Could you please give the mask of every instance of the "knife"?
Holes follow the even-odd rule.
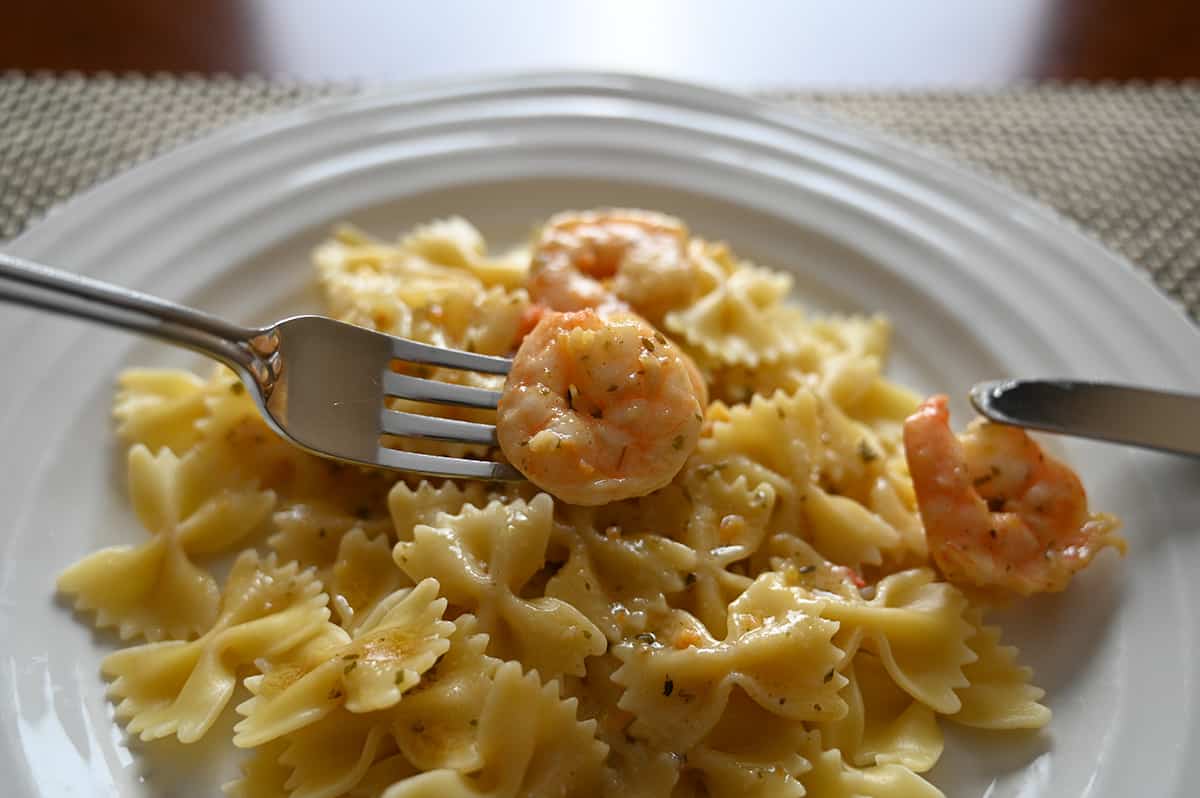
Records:
[[[976,384],[970,391],[971,402],[979,413],[994,422],[1142,447],[1191,456],[1200,456],[1200,396],[1167,392],[1131,386],[1081,381],[1053,380],[996,380]]]

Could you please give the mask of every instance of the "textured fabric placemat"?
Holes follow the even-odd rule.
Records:
[[[817,112],[888,132],[990,174],[1053,207],[1148,272],[1165,292],[1183,303],[1194,319],[1200,320],[1200,83],[1166,85],[1025,87],[985,93],[797,93],[764,95],[784,107]],[[318,98],[355,92],[351,84],[303,84],[251,79],[181,77],[121,78],[50,77],[0,74],[0,240],[12,238],[56,204],[92,184],[213,128],[266,112],[299,106]]]

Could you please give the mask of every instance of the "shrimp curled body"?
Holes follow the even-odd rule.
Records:
[[[547,313],[527,337],[516,354],[498,407],[497,434],[504,455],[535,484],[567,502],[580,505],[596,505],[649,493],[667,484],[681,468],[699,438],[707,392],[691,360],[643,319],[631,314],[600,315],[593,308],[570,313]]]
[[[1006,589],[1023,595],[1064,590],[1073,574],[1087,565],[1101,549],[1111,545],[1124,552],[1125,542],[1115,533],[1119,523],[1110,515],[1089,513],[1085,490],[1076,473],[1065,464],[1045,454],[1031,437],[1018,428],[976,420],[960,438],[950,430],[946,396],[935,396],[926,400],[904,424],[904,440],[906,455],[931,555],[948,581],[981,587]]]
[[[656,323],[669,311],[693,302],[697,289],[694,266],[687,254],[688,231],[680,220],[652,212],[633,210],[605,210],[560,214],[550,219],[541,231],[532,254],[532,269],[528,287],[532,300],[560,312],[594,308],[603,313],[633,310]]]

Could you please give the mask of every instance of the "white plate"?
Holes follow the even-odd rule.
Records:
[[[680,214],[701,234],[727,239],[753,260],[796,270],[801,301],[821,307],[884,312],[896,322],[895,375],[926,391],[947,390],[961,401],[972,381],[1002,375],[1092,377],[1200,391],[1200,337],[1180,313],[1123,262],[1051,214],[971,175],[879,139],[731,96],[685,85],[613,75],[541,75],[462,82],[338,100],[228,130],[126,173],[64,206],[9,248],[19,254],[203,307],[243,322],[263,321],[313,303],[308,253],[334,220],[347,219],[385,235],[450,212],[470,217],[493,241],[514,241],[553,209],[611,204],[643,206]],[[121,459],[108,421],[113,377],[123,365],[192,363],[188,356],[108,331],[0,306],[0,505],[9,521],[0,547],[0,767],[6,796],[119,795],[207,795],[234,771],[232,758],[205,759],[225,745],[220,727],[195,749],[159,744],[143,751],[131,747],[113,721],[97,666],[114,639],[91,631],[52,591],[56,572],[97,547],[143,538],[123,496]],[[1185,765],[1200,752],[1197,734],[1197,586],[1200,563],[1200,468],[1194,462],[1088,443],[1061,444],[1080,469],[1097,505],[1124,516],[1132,550],[1122,564],[1107,555],[1066,593],[1010,610],[1007,627],[1047,691],[1055,720],[1040,736],[954,733],[932,778],[950,796],[1162,796],[1191,794]]]

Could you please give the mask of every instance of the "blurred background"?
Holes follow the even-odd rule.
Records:
[[[743,0],[607,0],[603,2],[450,0],[420,3],[385,0],[11,0],[0,30],[0,69],[261,74],[320,80],[418,80],[457,74],[549,68],[585,68],[636,71],[741,89],[804,88],[981,88],[1042,79],[1151,79],[1200,77],[1200,0]]]
[[[756,94],[784,108],[819,114],[898,137],[992,176],[1062,213],[1146,270],[1161,288],[1200,314],[1200,0],[431,0],[6,0],[0,23],[0,241],[16,236],[58,203],[112,175],[218,127],[360,90],[362,84],[420,81],[486,73],[555,69],[627,71],[685,80]]]

